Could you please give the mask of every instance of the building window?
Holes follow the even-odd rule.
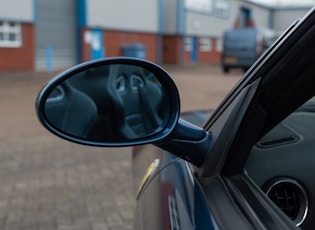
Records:
[[[210,52],[212,49],[212,40],[209,38],[199,38],[199,50],[202,52]]]
[[[190,52],[192,49],[192,38],[190,37],[185,37],[184,40],[184,51]]]
[[[22,45],[21,32],[21,27],[20,23],[0,21],[0,47],[19,47]]]
[[[229,16],[229,14],[230,6],[228,2],[224,0],[216,0],[215,3],[215,15],[219,17],[225,17],[225,18]]]
[[[223,42],[222,38],[217,38],[216,41],[216,48],[215,48],[217,52],[222,52],[223,48]]]
[[[212,13],[213,9],[213,0],[185,0],[185,5],[186,9],[200,12],[207,13]]]

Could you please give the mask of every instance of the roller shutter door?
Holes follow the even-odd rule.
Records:
[[[40,0],[37,3],[36,35],[36,70],[43,70],[48,69],[57,70],[69,67],[75,65],[77,60],[76,17],[76,0]]]

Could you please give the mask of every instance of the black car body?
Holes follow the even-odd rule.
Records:
[[[37,105],[38,116],[43,125],[51,131],[62,138],[82,144],[107,147],[134,146],[135,175],[142,178],[135,186],[137,190],[137,206],[135,214],[135,229],[294,229],[298,226],[304,229],[312,229],[315,224],[315,185],[313,177],[314,170],[315,122],[313,99],[315,95],[315,11],[311,10],[304,18],[296,22],[260,57],[207,120],[201,128],[179,118],[180,106],[178,93],[175,84],[164,70],[152,63],[138,59],[124,58],[103,59],[79,65],[61,74],[47,84],[38,96]],[[89,88],[88,83],[95,77],[98,70],[107,82],[103,89]],[[146,161],[146,171],[136,164]],[[79,86],[74,83],[78,79],[85,84]],[[91,79],[84,82],[84,75]]]

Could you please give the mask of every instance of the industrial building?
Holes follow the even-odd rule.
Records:
[[[255,4],[247,0],[137,0],[130,1],[118,0],[12,0],[2,0],[0,11],[0,71],[23,70],[45,70],[49,71],[63,69],[81,62],[103,57],[122,56],[134,56],[158,63],[188,64],[193,63],[218,63],[220,59],[223,31],[228,28],[238,26],[252,26],[272,29],[280,34],[297,18],[301,17],[312,7],[273,7]]]
[[[35,17],[36,19],[34,1],[32,0],[4,0],[1,2],[0,13],[0,70],[33,70],[35,67]]]

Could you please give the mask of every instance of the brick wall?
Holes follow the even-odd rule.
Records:
[[[164,36],[163,39],[163,63],[165,63],[180,64],[182,59],[184,64],[190,64],[191,62],[191,52],[185,51],[181,51],[181,49],[183,49],[181,41],[181,37],[177,36]],[[212,39],[212,49],[209,51],[203,52],[199,50],[198,49],[197,58],[197,63],[220,63],[221,52],[217,51],[216,48],[216,39]],[[183,55],[183,57],[180,56]]]
[[[142,44],[146,46],[146,53],[147,51],[146,59],[150,61],[156,62],[157,60],[157,35],[155,34],[138,33],[134,32],[128,32],[110,31],[106,31],[104,32],[105,44],[105,49],[106,55],[107,57],[116,56],[121,56],[122,54],[122,45],[137,43],[138,43]]]
[[[31,71],[35,69],[35,35],[34,26],[31,24],[22,24],[22,46],[17,48],[10,48],[0,47],[0,71],[20,71],[24,70]]]
[[[122,46],[124,45],[137,43],[145,45],[146,49],[146,59],[153,62],[157,61],[157,34],[151,34],[132,32],[112,31],[104,30],[103,33],[104,42],[105,56],[108,57],[121,56],[123,55],[122,50]],[[82,57],[83,61],[91,60],[91,53],[90,44],[84,42],[84,37],[83,40],[82,53]],[[85,32],[89,29],[83,29],[83,37]]]
[[[198,46],[197,59],[197,63],[207,64],[208,63],[216,64],[220,63],[221,52],[217,51],[216,48],[216,39],[212,39],[211,46],[211,50],[209,51],[200,51],[199,48],[199,43]],[[191,62],[191,52],[184,52],[184,64],[190,64]]]
[[[121,56],[123,55],[122,50],[122,45],[127,44],[136,43],[140,43],[145,45],[147,49],[147,59],[156,63],[157,59],[157,36],[154,34],[149,34],[132,32],[112,31],[107,31],[103,31],[105,54],[106,57]],[[190,52],[184,52],[182,46],[181,37],[176,35],[171,36],[163,36],[162,62],[168,64],[179,64],[183,61],[184,64],[190,64],[191,62],[190,58],[191,56]],[[203,52],[198,49],[197,59],[197,63],[220,63],[220,59],[221,53],[216,50],[216,39],[212,39],[212,47],[211,51]],[[90,45],[84,42],[83,41],[82,52],[83,61],[87,61],[91,60],[91,52]],[[83,33],[88,30],[84,29]]]
[[[211,51],[204,52],[198,51],[198,63],[213,63],[217,64],[220,63],[221,52],[218,52],[216,48],[216,39],[212,39],[212,46]]]

